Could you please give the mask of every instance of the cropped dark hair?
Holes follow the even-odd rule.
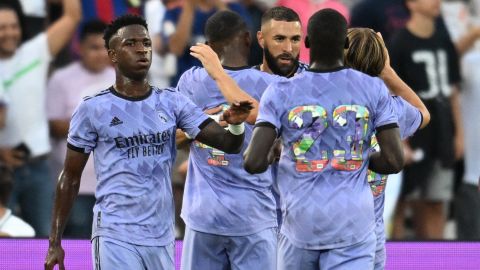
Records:
[[[325,63],[331,64],[339,59],[343,59],[343,51],[345,47],[347,39],[347,21],[338,11],[331,9],[323,9],[313,14],[309,20],[307,28],[307,34],[311,55],[311,60],[321,61]]]
[[[144,27],[148,30],[148,26],[145,19],[143,17],[136,15],[131,14],[128,14],[118,17],[109,24],[106,28],[104,34],[105,47],[110,50],[109,43],[109,42],[113,35],[115,35],[120,28],[131,25],[140,25]]]
[[[0,163],[0,203],[5,206],[7,205],[13,186],[12,173],[12,171],[2,163]]]
[[[298,14],[293,10],[289,8],[282,6],[277,6],[279,7],[274,7],[267,10],[263,15],[261,19],[261,25],[262,25],[271,20],[291,22],[301,22]]]
[[[79,37],[81,41],[85,40],[85,39],[88,35],[95,34],[103,34],[107,26],[103,21],[99,20],[92,20],[83,24],[80,31]]]
[[[235,12],[229,11],[218,11],[207,20],[204,31],[207,41],[212,42],[220,42],[229,40],[235,36],[239,33],[248,31],[247,25],[240,15]]]

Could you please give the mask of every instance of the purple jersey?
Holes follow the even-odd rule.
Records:
[[[87,98],[82,102],[73,114],[67,141],[70,149],[85,153],[93,151],[94,162],[97,180],[96,195],[96,203],[94,207],[94,221],[92,237],[103,236],[134,244],[148,246],[162,246],[171,243],[174,239],[173,225],[174,221],[174,209],[171,185],[171,169],[176,155],[175,132],[177,128],[181,128],[193,138],[200,132],[201,126],[209,118],[201,110],[185,97],[171,89],[158,89],[152,87],[148,94],[141,98],[130,98],[122,96],[112,88],[103,91],[93,97]]]
[[[376,129],[393,127],[397,126],[397,120],[388,91],[382,81],[351,69],[342,68],[329,72],[318,72],[306,71],[288,80],[272,84],[266,91],[261,100],[259,116],[257,120],[257,125],[273,125],[282,138],[283,148],[279,166],[278,181],[282,207],[283,221],[281,231],[296,247],[308,249],[325,249],[345,247],[364,240],[373,230],[375,225],[372,194],[366,179],[370,140]]]
[[[232,236],[249,235],[277,225],[276,218],[275,203],[272,193],[272,175],[270,170],[262,174],[252,175],[243,170],[243,153],[247,146],[251,136],[253,126],[245,124],[245,141],[240,154],[228,154],[197,142],[191,143],[189,164],[182,208],[182,217],[187,225],[194,230],[207,233]],[[180,79],[177,88],[203,110],[228,104],[215,83],[203,68],[194,67],[184,73]],[[271,82],[278,80],[282,77],[272,75],[250,68],[226,71],[236,82],[239,86],[255,99],[259,100],[264,91]]]
[[[398,96],[392,96],[393,102],[393,108],[398,118],[398,122],[401,138],[404,139],[413,135],[419,128],[422,122],[422,115],[419,110],[410,104],[402,98]],[[370,171],[368,173],[368,181],[371,187],[374,198],[374,205],[376,225],[377,244],[383,245],[385,242],[385,238],[383,217],[385,197],[385,191],[387,176]],[[378,152],[379,147],[375,137],[373,137],[371,147]]]

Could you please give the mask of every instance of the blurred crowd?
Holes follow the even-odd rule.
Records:
[[[480,153],[480,78],[480,25],[480,0],[442,0],[439,14],[431,7],[433,22],[410,15],[405,2],[425,1],[436,2],[431,0],[160,0],[1,0],[0,8],[0,236],[45,237],[49,234],[55,182],[61,170],[66,150],[66,139],[71,115],[82,98],[107,88],[114,82],[115,73],[109,62],[103,39],[104,26],[117,16],[127,13],[141,14],[146,18],[155,50],[149,76],[151,84],[161,87],[175,86],[182,73],[192,67],[201,64],[189,54],[189,46],[206,41],[203,31],[207,19],[218,10],[227,8],[240,14],[248,23],[254,43],[251,49],[249,64],[253,66],[261,64],[265,53],[270,53],[275,57],[282,53],[255,42],[263,12],[272,6],[279,5],[290,7],[300,15],[304,33],[308,19],[316,10],[333,7],[346,17],[351,27],[367,27],[381,33],[389,50],[391,63],[400,77],[418,93],[430,111],[432,119],[431,125],[406,141],[404,146],[407,163],[403,173],[390,178],[386,193],[385,219],[390,239],[445,239],[480,240],[480,194],[478,190],[480,165],[475,153]],[[72,238],[90,238],[96,177],[91,157],[82,176],[79,196],[76,201],[64,236]],[[179,149],[173,179],[175,203],[177,211],[176,220],[177,237],[182,238],[184,227],[178,213],[181,207],[184,181],[187,169],[188,147]],[[302,44],[300,50],[300,61],[308,65],[309,51]],[[414,63],[423,63],[427,76],[417,76],[423,72],[411,67]],[[413,50],[417,51],[412,64],[406,55]],[[432,26],[434,30],[433,38],[428,32]]]

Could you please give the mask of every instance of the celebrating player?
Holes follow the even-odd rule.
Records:
[[[402,81],[390,65],[388,53],[381,37],[372,30],[367,28],[350,28],[348,32],[349,48],[345,50],[345,64],[350,67],[356,69],[372,76],[379,76],[396,96],[392,96],[394,112],[397,114],[400,133],[402,139],[413,135],[417,129],[425,127],[430,121],[430,115],[425,105],[410,87]],[[385,244],[385,231],[384,218],[385,192],[387,176],[368,171],[368,181],[372,189],[374,197],[374,207],[375,211],[377,246],[375,254],[375,270],[380,270],[384,269],[386,259]],[[372,147],[376,147],[376,140],[372,140]]]
[[[332,9],[324,9],[314,14],[309,20],[306,44],[310,49],[310,69],[286,81],[281,81],[270,85],[261,98],[260,111],[250,144],[246,151],[244,166],[248,172],[257,173],[264,172],[268,165],[268,153],[276,137],[281,135],[283,147],[278,176],[278,182],[282,203],[283,223],[279,237],[277,269],[372,269],[376,242],[373,202],[369,185],[365,180],[368,167],[382,173],[396,173],[403,167],[403,151],[400,139],[396,116],[393,111],[391,97],[382,81],[343,66],[343,53],[347,36],[347,23],[344,17]],[[381,150],[369,156],[370,138],[376,130]]]
[[[170,180],[173,161],[175,157],[175,131],[178,127],[200,142],[230,153],[240,152],[243,141],[243,122],[248,116],[252,105],[248,102],[233,104],[222,116],[230,125],[227,132],[185,97],[172,89],[160,89],[150,86],[146,78],[151,62],[151,43],[146,23],[142,17],[126,15],[115,19],[107,28],[104,37],[110,59],[116,69],[116,80],[115,85],[83,101],[76,110],[72,118],[68,138],[68,148],[64,168],[59,178],[49,248],[44,269],[52,269],[56,263],[64,270],[64,252],[61,246],[61,237],[73,202],[78,192],[81,174],[89,155],[93,150],[97,177],[96,202],[94,209],[92,248],[95,269],[174,269],[173,243],[174,239],[173,224],[173,200]]]
[[[183,248],[182,261],[182,269],[207,269],[211,270],[232,269],[255,269],[276,270],[277,221],[275,201],[271,190],[272,176],[270,171],[255,175],[248,174],[243,168],[243,159],[241,154],[228,154],[194,141],[191,145],[190,157],[182,211],[182,217],[187,225]],[[209,18],[206,24],[205,31],[208,45],[200,44],[191,48],[192,54],[200,60],[206,69],[195,67],[185,72],[180,79],[177,88],[203,110],[224,106],[232,99],[244,97],[254,97],[253,103],[257,103],[264,91],[270,83],[280,78],[257,70],[247,66],[251,40],[247,26],[238,14],[228,11],[221,11]],[[244,150],[251,135],[253,125],[246,125]],[[232,87],[225,87],[230,80]],[[215,53],[221,60],[221,65]]]
[[[257,38],[259,43],[263,50],[263,59],[262,64],[255,66],[255,68],[265,72],[289,78],[305,70],[308,66],[300,62],[299,63],[300,46],[302,39],[302,32],[300,19],[297,13],[289,8],[280,6],[274,7],[268,10],[263,14],[261,22],[261,29],[257,33]]]

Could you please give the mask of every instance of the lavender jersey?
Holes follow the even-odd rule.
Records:
[[[375,225],[372,194],[366,179],[370,141],[375,130],[397,126],[397,118],[387,89],[382,81],[351,69],[344,68],[325,73],[306,71],[288,80],[271,84],[262,97],[257,125],[267,125],[275,127],[283,142],[283,149],[279,165],[278,182],[282,206],[283,222],[281,231],[296,247],[308,249],[325,249],[345,247],[364,240],[373,230]]]
[[[149,246],[165,246],[174,240],[173,224],[174,220],[173,209],[174,209],[171,185],[171,169],[176,155],[175,132],[177,128],[181,128],[193,138],[200,132],[201,126],[209,118],[201,110],[185,97],[172,89],[160,89],[152,87],[147,95],[141,98],[130,98],[122,96],[112,88],[103,91],[93,97],[87,98],[79,105],[73,115],[67,140],[69,148],[87,154],[93,150],[94,162],[97,180],[96,193],[96,202],[94,208],[93,238],[97,236],[103,236],[138,245]]]
[[[243,170],[243,153],[247,146],[251,136],[253,126],[245,124],[245,140],[240,154],[228,154],[197,142],[191,143],[189,165],[181,215],[187,225],[194,230],[202,232],[220,235],[237,236],[249,235],[277,225],[276,218],[275,203],[272,193],[272,175],[270,170],[262,174],[252,175]],[[177,86],[178,90],[189,98],[203,110],[228,104],[215,83],[203,68],[193,67],[182,75]],[[249,68],[245,69],[227,70],[228,74],[236,81],[239,86],[255,99],[259,100],[264,91],[271,82],[281,79],[280,77]]]
[[[422,122],[422,115],[419,110],[410,104],[402,98],[398,96],[392,96],[393,102],[393,109],[398,118],[398,122],[401,138],[404,139],[413,135],[419,128]],[[374,198],[374,205],[376,225],[377,245],[385,243],[385,238],[383,217],[385,197],[385,190],[387,178],[387,175],[378,174],[369,170],[368,175],[368,181],[371,187]],[[372,140],[372,149],[378,151],[379,147],[375,137]]]

